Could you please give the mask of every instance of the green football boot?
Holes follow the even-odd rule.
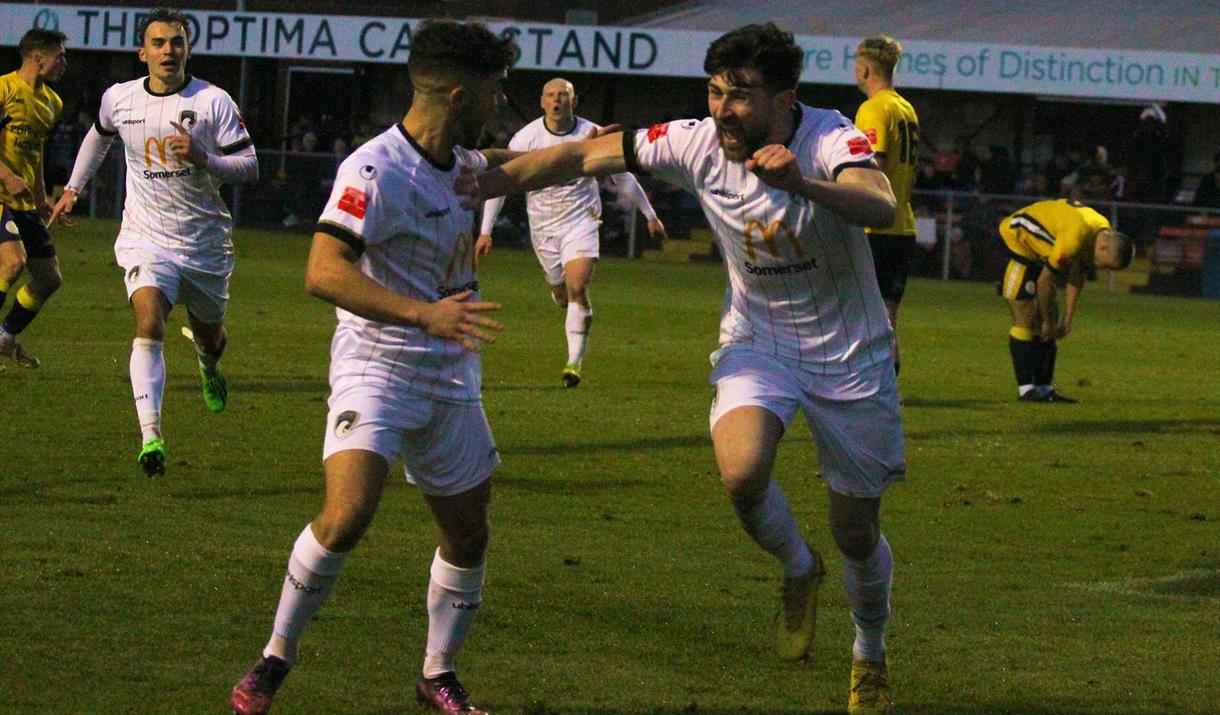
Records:
[[[580,363],[568,363],[565,367],[562,373],[562,380],[566,388],[575,388],[581,383],[580,367]]]
[[[145,475],[151,477],[165,474],[166,453],[163,438],[153,438],[145,441],[138,458],[138,462]]]
[[[219,368],[210,374],[201,367],[200,372],[203,399],[208,410],[215,413],[221,412],[225,409],[227,401],[227,382]]]

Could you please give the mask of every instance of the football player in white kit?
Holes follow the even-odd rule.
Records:
[[[479,342],[492,340],[500,325],[484,314],[500,306],[480,300],[473,241],[473,215],[453,189],[459,172],[478,170],[511,154],[503,150],[469,151],[503,99],[501,83],[515,56],[515,44],[477,24],[427,22],[414,34],[408,66],[415,97],[403,120],[357,149],[340,165],[331,195],[317,225],[305,276],[309,292],[337,306],[338,324],[331,347],[330,396],[323,451],[326,491],[319,515],[302,530],[291,553],[271,636],[255,666],[234,687],[230,702],[237,715],[261,715],[269,710],[275,693],[296,659],[300,634],[331,591],[349,555],[374,517],[391,464],[401,456],[408,480],[417,486],[433,515],[439,540],[426,596],[428,631],[422,672],[415,685],[417,699],[428,707],[451,713],[481,714],[455,675],[454,660],[472,624],[482,598],[492,473],[500,461],[482,406]]]
[[[815,632],[817,589],[825,572],[822,558],[806,544],[782,492],[770,477],[777,444],[796,412],[803,412],[817,444],[822,478],[828,486],[829,526],[844,560],[843,576],[856,629],[848,704],[851,713],[888,712],[892,707],[883,635],[890,611],[891,551],[879,528],[880,495],[905,475],[904,451],[889,326],[863,226],[892,224],[896,203],[887,179],[874,163],[868,138],[838,112],[807,107],[795,100],[803,53],[790,34],[770,24],[742,27],[713,41],[705,58],[710,118],[667,122],[650,128],[534,152],[459,183],[459,192],[479,199],[531,190],[585,176],[627,171],[648,173],[694,193],[699,198],[724,255],[730,286],[722,316],[719,348],[712,356],[715,397],[709,418],[721,480],[747,533],[782,564],[784,580],[775,644],[781,659],[805,658]]]
[[[125,281],[136,324],[129,369],[143,440],[138,462],[147,476],[165,473],[166,450],[161,428],[161,410],[166,371],[162,351],[166,321],[174,303],[185,305],[196,348],[205,406],[214,413],[225,409],[228,386],[218,364],[228,339],[224,324],[230,275],[234,266],[231,217],[217,190],[224,183],[245,183],[257,180],[258,166],[252,141],[231,97],[223,90],[185,72],[190,52],[187,17],[175,11],[157,8],[146,17],[141,27],[140,60],[148,65],[149,76],[112,86],[104,92],[96,121],[84,138],[65,192],[53,209],[51,219],[70,213],[81,191],[100,165],[115,136],[122,139],[127,166],[126,193],[122,224],[115,246],[116,260],[125,272]]]
[[[566,387],[576,387],[581,381],[581,367],[593,316],[588,290],[599,253],[599,230],[602,214],[602,204],[597,179],[586,177],[564,185],[543,188],[529,193],[526,198],[532,245],[545,273],[554,301],[566,311],[565,328],[568,346],[568,357],[561,376]],[[523,127],[513,136],[508,146],[510,150],[524,152],[585,139],[599,130],[596,124],[574,114],[578,101],[573,84],[564,78],[554,78],[544,85],[540,103],[545,115]],[[631,203],[645,215],[650,236],[662,241],[666,238],[664,226],[635,177],[628,172],[611,177],[632,198]],[[486,202],[476,249],[479,257],[487,255],[492,247],[492,229],[505,200],[500,197]]]

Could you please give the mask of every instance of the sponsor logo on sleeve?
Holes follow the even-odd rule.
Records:
[[[667,135],[669,128],[669,123],[660,123],[652,126],[648,131],[646,136],[649,143],[654,143],[659,139]]]
[[[366,194],[362,191],[353,187],[346,187],[338,202],[337,208],[342,211],[359,219],[365,219],[367,205]]]
[[[867,138],[860,136],[855,136],[848,139],[847,144],[850,156],[862,155],[871,153],[871,146]]]

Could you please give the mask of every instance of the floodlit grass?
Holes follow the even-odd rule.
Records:
[[[1076,406],[1017,404],[1007,354],[1007,310],[988,284],[915,281],[903,308],[903,374],[909,479],[886,495],[882,520],[896,558],[890,643],[893,682],[902,713],[1208,713],[1220,709],[1220,368],[1220,303],[1109,293],[1097,284],[1086,289],[1075,332],[1060,348],[1059,387],[1082,402]],[[169,376],[163,416],[169,455],[167,476],[147,481],[135,463],[139,440],[127,370],[133,322],[110,250],[115,224],[99,221],[56,232],[66,283],[25,337],[44,367],[0,373],[0,713],[225,713],[228,691],[266,642],[290,545],[321,502],[320,458],[333,311],[301,289],[307,236],[241,231],[230,309],[229,410],[213,416],[201,404],[191,346],[176,333],[186,316],[176,308],[165,349]],[[563,320],[528,252],[497,249],[481,271],[486,298],[504,302],[505,334],[484,352],[486,408],[505,463],[497,475],[486,599],[459,667],[469,689],[497,715],[566,713],[762,715],[835,712],[845,708],[851,625],[838,579],[826,581],[814,662],[779,665],[767,649],[778,594],[778,569],[739,529],[718,484],[707,429],[707,354],[713,349],[723,282],[720,267],[603,260],[593,287],[596,320],[580,389],[562,390]],[[275,713],[409,713],[424,642],[427,570],[434,544],[428,515],[414,490],[397,478],[387,492],[379,516],[304,641],[302,657],[277,701]],[[811,439],[799,420],[783,442],[776,472],[802,522],[837,574]]]

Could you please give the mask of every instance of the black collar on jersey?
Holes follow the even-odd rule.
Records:
[[[785,141],[783,142],[784,146],[789,146],[794,139],[800,126],[803,116],[803,112],[799,103],[796,103],[791,110],[793,121],[793,128],[791,133]]]
[[[575,132],[580,119],[579,117],[574,116],[572,126],[568,131],[560,133],[558,132],[552,131],[546,121],[545,115],[542,119],[544,127],[549,133],[555,136],[567,136]]]
[[[451,149],[449,160],[446,164],[438,163],[425,151],[399,121],[395,125],[399,131],[406,140],[427,162],[440,171],[448,172],[453,169],[456,163],[456,157]]]
[[[191,75],[186,74],[185,79],[182,85],[171,91],[158,93],[152,90],[150,86],[150,77],[146,77],[143,84],[144,90],[150,95],[158,97],[167,97],[181,92],[184,88],[190,84],[193,79]]]

